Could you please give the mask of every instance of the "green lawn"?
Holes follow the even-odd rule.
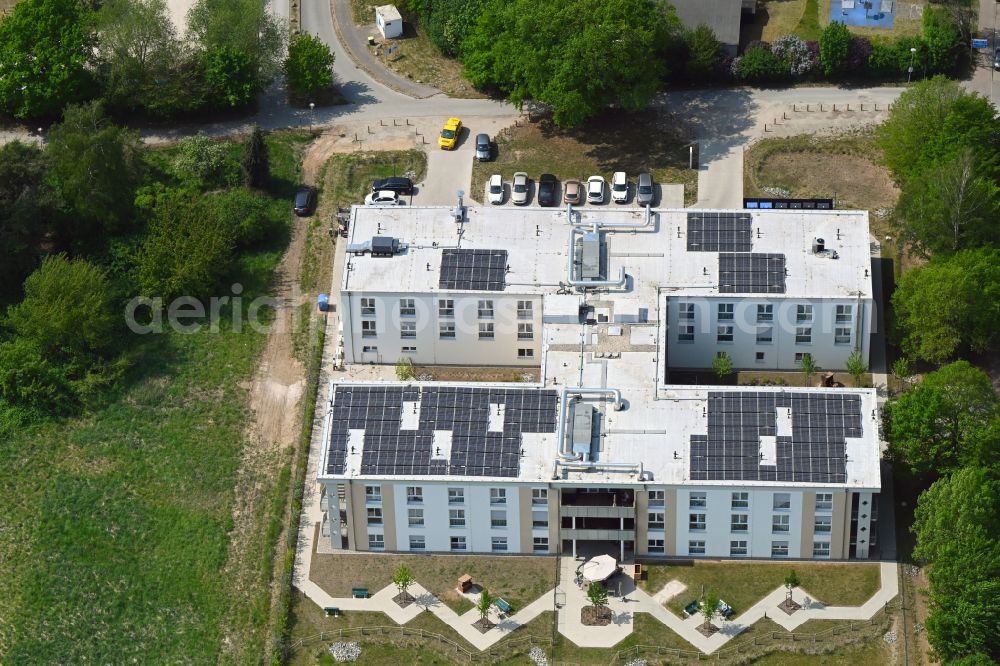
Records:
[[[849,564],[793,562],[783,563],[759,562],[732,562],[696,561],[689,565],[649,565],[649,578],[640,584],[649,594],[660,590],[668,582],[675,579],[687,584],[687,590],[668,602],[667,607],[680,616],[686,604],[700,596],[702,585],[722,597],[739,615],[782,584],[785,576],[794,569],[806,591],[825,604],[853,606],[862,604],[880,588],[879,566],[873,563],[853,563]]]
[[[240,562],[227,564],[228,533],[232,528],[236,475],[244,442],[246,385],[265,337],[248,328],[239,334],[224,322],[219,333],[151,335],[134,342],[132,371],[120,391],[103,406],[77,419],[33,425],[11,436],[0,448],[0,505],[4,518],[0,539],[0,653],[9,664],[174,663],[251,662],[264,653],[271,599],[269,587],[271,548],[265,541],[267,515],[261,515]],[[267,247],[237,257],[233,280],[244,284],[244,303],[268,291],[272,273],[284,249],[287,236]],[[287,187],[298,181],[297,156],[305,138],[300,133],[269,136],[275,197],[288,212]],[[222,575],[225,566],[249,569],[249,575]],[[264,494],[272,491],[274,478],[262,481]],[[223,636],[233,641],[224,649]]]

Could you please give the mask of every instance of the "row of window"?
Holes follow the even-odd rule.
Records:
[[[406,492],[407,504],[418,504],[423,503],[424,495],[422,486],[406,486]],[[507,505],[507,488],[489,488],[490,505]],[[465,488],[457,487],[449,487],[447,490],[448,504],[465,504]],[[532,488],[532,506],[548,506],[548,488]],[[381,486],[377,485],[366,485],[365,490],[366,503],[377,503],[382,501]]]
[[[729,556],[745,556],[749,554],[748,544],[747,540],[731,540]],[[771,541],[771,557],[787,557],[789,553],[789,543],[785,541]],[[813,541],[812,557],[830,557],[830,541]],[[688,554],[693,555],[706,555],[706,545],[704,540],[689,540],[688,545]],[[665,542],[661,539],[649,539],[647,545],[647,552],[651,554],[665,554]]]
[[[534,358],[534,348],[517,348],[517,359],[529,359]],[[417,354],[417,346],[404,346],[400,349],[402,354],[411,355]],[[374,345],[366,345],[362,347],[362,352],[368,354],[378,354],[378,346]]]
[[[408,526],[412,528],[425,527],[424,508],[409,508],[407,512]],[[492,528],[499,529],[508,527],[507,514],[505,510],[490,510],[490,523]],[[449,526],[454,528],[467,526],[465,509],[449,509]],[[548,510],[532,511],[532,527],[536,529],[548,528]],[[383,525],[383,513],[381,507],[367,507],[367,525]]]
[[[731,495],[731,509],[748,509],[750,505],[750,493],[745,491],[733,491]],[[772,493],[772,509],[777,510],[787,510],[791,508],[791,493]],[[815,511],[832,511],[832,493],[816,493]],[[707,492],[690,492],[689,497],[689,508],[707,508]],[[659,500],[662,506],[662,494]]]
[[[449,544],[451,551],[456,552],[466,551],[468,542],[466,536],[455,535],[450,537]],[[385,550],[384,534],[378,533],[370,533],[368,537],[369,550]],[[494,536],[491,540],[491,552],[508,552],[508,537]],[[426,537],[422,535],[410,535],[409,540],[409,550],[414,551],[426,550]],[[533,537],[532,552],[546,553],[549,549],[547,537]]]
[[[483,340],[495,340],[495,325],[490,322],[479,322],[478,327],[478,339]],[[378,337],[378,329],[376,320],[361,320],[362,338],[373,338]],[[415,339],[417,335],[417,322],[404,322],[400,322],[400,339]],[[440,322],[439,327],[439,339],[456,339],[456,325],[452,322]],[[518,323],[517,340],[534,340],[534,333],[532,323]]]
[[[486,319],[495,317],[494,301],[490,299],[479,299],[477,305],[477,314],[479,319]],[[416,303],[414,298],[401,298],[399,302],[399,317],[416,317]],[[453,318],[455,314],[455,308],[454,299],[438,299],[438,317]],[[521,319],[533,319],[533,302],[529,300],[517,300],[517,317]],[[361,316],[372,317],[377,315],[375,298],[363,297],[361,301]]]
[[[853,306],[848,304],[836,305],[835,322],[839,324],[849,324],[853,322]],[[774,313],[773,304],[756,304],[756,322],[770,322],[774,320]],[[730,321],[734,320],[735,303],[717,303],[717,321]],[[813,304],[797,304],[796,309],[796,323],[813,322]],[[678,307],[678,318],[682,320],[692,320],[696,318],[696,303],[690,302],[679,302]]]
[[[678,327],[677,341],[681,343],[691,343],[695,341],[695,325],[681,323]],[[717,342],[724,343],[734,342],[734,325],[718,325],[716,329]],[[838,345],[851,345],[852,330],[850,327],[836,327],[834,333],[834,343]],[[755,344],[771,344],[773,340],[773,326],[757,326]],[[795,343],[804,345],[812,343],[812,327],[795,327]]]
[[[772,514],[772,533],[788,533],[790,529],[790,514]],[[832,515],[816,515],[814,519],[814,534],[832,533]],[[749,514],[732,514],[730,532],[749,532]],[[706,513],[689,513],[689,531],[705,531],[707,527]],[[649,529],[664,529],[663,513],[649,513]]]

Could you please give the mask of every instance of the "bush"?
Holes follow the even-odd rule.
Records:
[[[846,70],[848,58],[852,37],[845,24],[834,20],[824,29],[819,40],[820,56],[820,62],[824,76],[831,77],[842,75]]]
[[[788,78],[789,72],[784,60],[772,52],[771,48],[758,47],[748,51],[741,57],[733,61],[735,75],[738,80],[749,83],[774,83]]]
[[[284,64],[287,84],[292,95],[303,97],[312,96],[332,86],[334,55],[326,44],[318,37],[308,34],[301,33],[294,36],[289,43],[288,54]]]
[[[257,75],[257,64],[251,54],[229,46],[221,46],[208,51],[203,55],[205,80],[210,92],[210,103],[220,107],[238,108],[250,104],[256,96],[258,80]]]
[[[793,77],[801,77],[810,73],[815,67],[817,63],[817,56],[809,47],[808,43],[795,35],[781,37],[773,42],[771,49],[773,53],[785,62],[789,75]]]
[[[854,36],[851,40],[846,61],[845,71],[853,74],[865,71],[872,49],[870,41],[867,37],[861,36]]]
[[[718,74],[718,65],[723,52],[722,46],[711,29],[705,25],[699,25],[693,30],[684,32],[683,40],[686,51],[685,74],[688,80],[694,82],[710,80]]]
[[[265,196],[240,188],[236,188],[212,195],[206,199],[206,211],[208,215],[219,220],[221,224],[227,227],[235,244],[242,247],[252,246],[274,236],[287,221],[287,208],[281,203],[277,204]]]
[[[172,166],[176,175],[183,180],[187,180],[201,186],[211,187],[221,184],[227,160],[226,148],[220,143],[200,133],[196,136],[183,138],[178,147],[178,151]]]
[[[948,73],[953,71],[957,68],[959,56],[962,49],[961,35],[957,27],[943,11],[930,7],[926,7],[923,14],[923,40],[927,54],[927,66],[931,73]]]

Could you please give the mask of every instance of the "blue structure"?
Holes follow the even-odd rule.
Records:
[[[857,26],[887,28],[892,28],[897,7],[897,0],[870,0],[872,8],[866,11],[863,0],[831,0],[830,21],[838,21],[850,26]]]
[[[329,295],[324,293],[320,293],[317,299],[317,303],[319,311],[323,312],[327,312],[329,309]]]

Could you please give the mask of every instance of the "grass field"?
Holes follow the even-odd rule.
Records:
[[[247,420],[245,387],[265,337],[248,328],[239,334],[223,322],[219,333],[149,335],[135,344],[133,371],[121,391],[104,406],[77,420],[39,424],[15,435],[0,448],[0,486],[5,527],[0,532],[0,650],[6,664],[250,662],[264,654],[271,600],[269,587],[273,546],[265,542],[267,515],[258,516],[254,540],[242,555],[251,576],[223,576],[236,492],[235,483]],[[244,303],[269,289],[272,273],[284,249],[285,238],[271,247],[238,257],[234,280],[244,284]],[[275,196],[287,201],[284,186],[296,182],[300,133],[269,136],[272,166],[278,186]],[[223,636],[235,643],[223,649]]]
[[[483,199],[486,182],[492,174],[499,173],[508,181],[516,171],[526,171],[533,180],[547,171],[561,180],[574,179],[583,180],[592,175],[604,175],[609,181],[614,171],[625,170],[633,182],[638,173],[648,170],[657,184],[680,183],[684,185],[685,206],[697,201],[697,171],[688,169],[687,140],[677,135],[675,128],[663,124],[654,112],[632,114],[609,112],[572,130],[560,130],[547,121],[523,124],[497,137],[497,156],[494,161],[474,164],[470,195],[479,200]]]
[[[782,584],[784,578],[793,568],[801,581],[801,587],[826,605],[861,605],[881,587],[878,564],[848,564],[793,562],[785,563],[757,562],[730,562],[696,561],[689,565],[649,565],[648,579],[640,583],[643,589],[650,593],[658,591],[668,582],[675,579],[687,585],[687,590],[669,601],[666,607],[680,615],[687,604],[700,596],[702,586],[723,598],[739,615]]]

